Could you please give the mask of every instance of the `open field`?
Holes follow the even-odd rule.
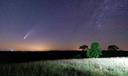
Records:
[[[43,60],[34,62],[18,63],[1,64],[0,65],[0,75],[3,76],[127,76],[128,74],[128,58],[124,57],[125,58],[101,58],[93,59],[95,58],[85,59],[72,59],[56,60]]]
[[[72,59],[76,58],[78,59],[83,58],[87,58],[86,53],[86,51],[74,51],[76,50],[72,51],[74,50],[67,51],[69,50],[65,50],[63,51],[46,51],[42,52],[36,51],[0,51],[0,61],[1,61],[0,63],[4,63],[17,62],[26,62],[31,61],[29,62],[33,61],[46,60],[66,59]],[[99,57],[101,58],[116,57],[128,57],[128,51],[102,51],[102,56]]]

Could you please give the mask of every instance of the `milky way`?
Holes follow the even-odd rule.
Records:
[[[13,49],[23,48],[22,50],[28,47],[30,48],[30,45],[36,46],[34,49],[39,45],[43,47],[44,45],[48,48],[49,46],[49,49],[78,49],[79,45],[84,44],[90,45],[92,41],[97,41],[101,43],[103,49],[106,49],[108,45],[113,44],[119,45],[120,49],[128,50],[127,46],[128,44],[128,0],[0,0],[0,48],[4,49],[9,48],[15,48]]]

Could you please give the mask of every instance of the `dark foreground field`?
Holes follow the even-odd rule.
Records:
[[[53,51],[49,52],[0,52],[0,76],[128,76],[128,60],[127,55],[128,57],[128,52],[122,51],[108,51],[110,52],[104,51],[102,56],[100,57],[102,58],[86,58],[86,52],[76,51],[60,51],[62,52],[56,51]]]
[[[87,58],[86,55],[86,51],[52,51],[40,52],[32,51],[34,52],[26,51],[25,52],[19,51],[1,51],[0,54],[0,63],[6,63],[15,62],[13,63],[18,62],[25,62],[32,61],[47,60],[52,60],[63,59],[67,59],[82,58]],[[102,51],[102,55],[101,58],[114,57],[128,57],[128,51]]]

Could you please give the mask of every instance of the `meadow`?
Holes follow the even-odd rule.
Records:
[[[116,57],[112,58],[91,58],[75,59],[67,59],[51,60],[43,60],[30,62],[16,63],[12,63],[0,64],[0,76],[128,76],[128,58],[126,57]]]

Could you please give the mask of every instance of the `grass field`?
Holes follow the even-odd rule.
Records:
[[[22,63],[3,64],[0,64],[0,76],[128,76],[128,58],[98,58],[96,59],[79,59],[57,60],[38,61],[34,62]]]

